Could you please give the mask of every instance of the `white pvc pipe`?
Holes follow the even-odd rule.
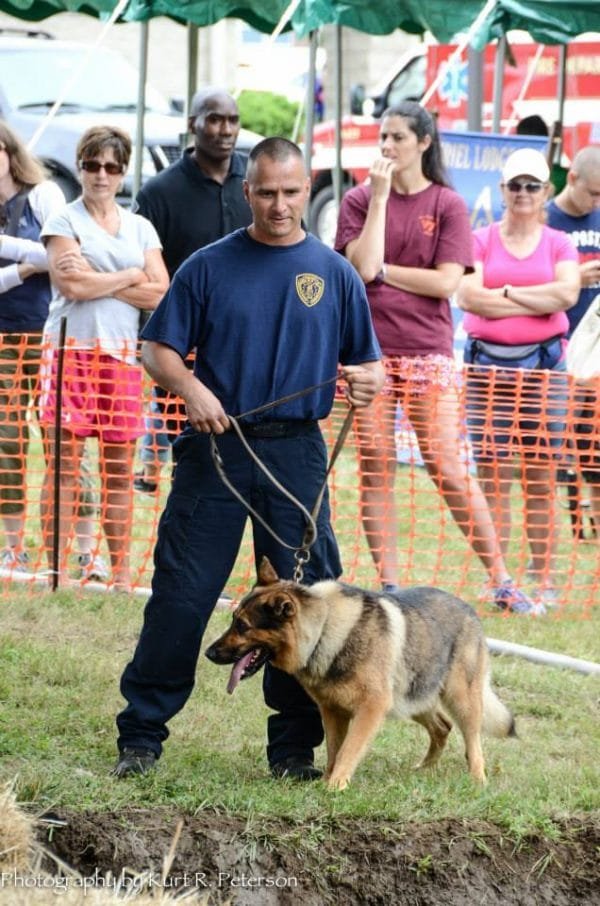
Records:
[[[488,638],[487,641],[489,650],[494,654],[506,654],[521,657],[534,662],[556,667],[571,669],[585,674],[600,675],[600,664],[576,658],[566,655],[557,654],[519,644]]]
[[[97,47],[101,45],[112,26],[127,7],[129,0],[119,0],[98,36],[78,66],[70,73],[54,103],[27,144],[27,149],[31,151],[35,149],[37,142],[57,113],[70,89],[81,77]]]
[[[511,114],[509,120],[504,128],[503,135],[508,135],[516,124],[519,118],[517,111],[518,106],[526,95],[538,65],[540,59],[545,49],[545,45],[539,44],[537,48],[536,53],[529,63],[527,74],[523,82],[518,96],[513,103]]]
[[[446,69],[454,63],[462,54],[476,32],[488,16],[496,6],[497,0],[488,0],[464,36],[448,59],[445,67],[440,67],[434,80],[428,88],[420,101],[421,106],[426,106],[439,86],[445,75]]]

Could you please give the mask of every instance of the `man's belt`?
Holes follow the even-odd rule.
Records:
[[[238,422],[240,429],[245,436],[253,438],[278,438],[293,437],[308,433],[319,423],[315,420],[296,420],[292,419],[283,421],[265,421],[250,423]]]

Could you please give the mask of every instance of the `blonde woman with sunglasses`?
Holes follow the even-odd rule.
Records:
[[[544,208],[551,192],[549,168],[543,155],[534,149],[522,148],[512,152],[503,166],[501,188],[505,208],[502,220],[474,232],[475,272],[461,279],[457,296],[459,306],[466,312],[463,325],[469,337],[465,347],[465,362],[471,366],[467,372],[467,420],[479,477],[493,515],[504,554],[508,552],[511,533],[511,492],[516,456],[518,460],[525,512],[525,535],[531,555],[530,570],[536,582],[536,598],[542,607],[558,603],[556,568],[558,528],[555,510],[555,463],[564,444],[568,389],[565,356],[568,321],[566,311],[577,302],[580,283],[576,249],[566,234],[545,225]]]
[[[88,129],[78,143],[77,156],[82,195],[45,223],[42,233],[46,246],[54,295],[44,333],[52,347],[57,345],[62,318],[66,318],[66,350],[62,383],[60,506],[60,570],[65,567],[65,541],[76,503],[78,475],[86,437],[98,438],[101,493],[101,518],[112,568],[112,583],[116,589],[129,589],[131,582],[129,556],[132,510],[131,478],[136,440],[144,431],[142,412],[142,370],[136,359],[140,311],[153,311],[166,291],[169,282],[159,239],[151,223],[117,204],[116,197],[131,156],[131,138],[119,128],[100,126]],[[55,352],[44,391],[42,413],[50,439],[50,459],[42,494],[42,524],[49,561],[52,566],[54,454],[58,440],[54,423],[56,414],[57,356]]]
[[[0,123],[0,486],[0,511],[4,533],[4,545],[0,553],[0,569],[12,572],[28,572],[31,566],[29,554],[24,545],[26,510],[26,465],[29,447],[29,422],[27,417],[31,403],[37,404],[43,326],[47,317],[51,294],[45,249],[39,240],[42,225],[49,214],[65,205],[65,200],[60,188],[49,180],[40,162],[29,152],[19,136],[4,123]]]

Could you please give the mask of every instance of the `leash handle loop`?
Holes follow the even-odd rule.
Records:
[[[231,424],[248,454],[274,486],[294,505],[300,510],[306,519],[307,525],[306,531],[311,533],[313,543],[317,536],[317,527],[313,517],[302,503],[287,490],[264,465],[251,448],[243,434],[239,425],[234,417],[228,416]],[[275,540],[288,550],[297,550],[296,545],[289,544],[281,538],[230,482],[225,470],[224,464],[217,445],[215,435],[211,432],[210,437],[211,451],[214,463],[220,478],[226,486],[235,497]]]

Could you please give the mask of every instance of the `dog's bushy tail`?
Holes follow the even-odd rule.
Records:
[[[503,738],[511,736],[516,736],[515,720],[511,712],[498,697],[491,687],[489,673],[485,679],[483,693],[483,728],[484,732],[492,736]]]

